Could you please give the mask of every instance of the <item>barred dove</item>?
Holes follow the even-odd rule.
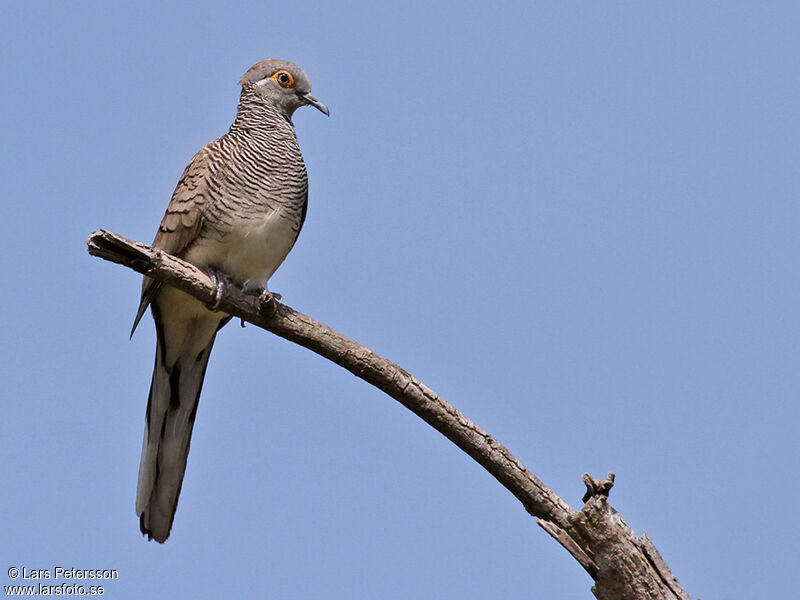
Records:
[[[252,66],[240,81],[242,88],[237,115],[228,133],[203,147],[190,162],[179,181],[152,245],[212,273],[218,272],[247,289],[265,289],[269,279],[293,247],[305,219],[307,204],[307,175],[291,120],[294,110],[308,104],[328,115],[328,108],[313,96],[307,75],[291,62],[267,59]],[[136,503],[142,533],[163,544],[170,533],[183,480],[195,416],[209,356],[217,331],[231,319],[229,315],[213,310],[184,293],[145,277],[139,307],[131,335],[149,304],[158,334],[155,363],[148,401]]]

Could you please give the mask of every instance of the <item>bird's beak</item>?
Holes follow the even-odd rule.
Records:
[[[310,105],[316,108],[327,116],[329,116],[330,112],[328,108],[320,101],[309,93],[305,93],[302,97],[306,104]]]

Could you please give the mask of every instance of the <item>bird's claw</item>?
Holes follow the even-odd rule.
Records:
[[[224,291],[225,283],[225,277],[222,273],[211,270],[208,273],[212,283],[212,292],[214,295],[214,302],[208,307],[212,312],[219,308]]]

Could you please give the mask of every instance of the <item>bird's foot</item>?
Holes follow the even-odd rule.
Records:
[[[281,298],[281,294],[269,292],[267,289],[267,282],[263,280],[248,279],[243,282],[241,288],[243,293],[256,296],[261,297],[265,294],[270,294],[277,299]]]
[[[215,311],[219,308],[225,287],[231,283],[230,279],[226,274],[221,271],[210,269],[206,272],[212,281],[212,292],[214,295],[214,300],[212,304],[208,305],[209,310]]]
[[[258,295],[259,313],[264,316],[271,316],[277,311],[277,303],[282,297],[280,294],[271,292],[266,289],[261,290],[254,290],[253,295]]]
[[[252,280],[246,280],[242,285],[242,292],[251,296],[257,296],[260,304],[271,301],[273,299],[277,301],[281,300],[282,296],[281,294],[274,292],[270,292],[267,288],[265,282],[259,282]]]

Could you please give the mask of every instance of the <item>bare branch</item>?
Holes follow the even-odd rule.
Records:
[[[689,599],[648,538],[638,539],[606,500],[613,483],[613,474],[604,482],[585,477],[591,498],[582,511],[576,512],[534,475],[500,443],[411,374],[362,345],[284,304],[245,293],[235,286],[226,286],[218,305],[219,309],[309,349],[341,366],[391,396],[445,436],[480,464],[517,498],[530,514],[540,519],[539,524],[577,559],[597,583],[593,589],[597,598],[623,600],[677,598],[683,600]],[[124,265],[181,290],[210,305],[217,301],[217,290],[209,277],[192,265],[152,247],[101,229],[89,236],[88,247],[90,254]]]

